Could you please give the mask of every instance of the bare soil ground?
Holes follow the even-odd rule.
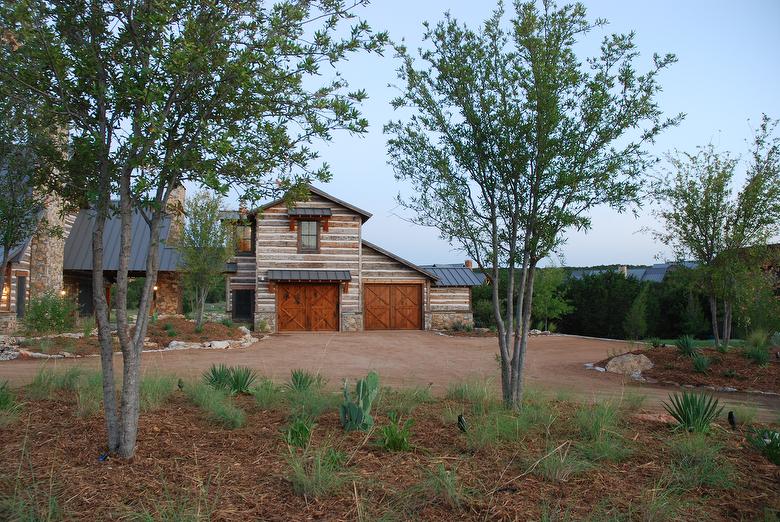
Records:
[[[344,378],[355,379],[363,376],[370,370],[377,370],[384,383],[392,386],[431,385],[435,394],[442,396],[449,384],[471,378],[492,378],[499,388],[496,338],[454,337],[419,331],[393,331],[325,334],[284,334],[274,335],[247,348],[224,350],[190,350],[143,354],[143,371],[173,374],[185,378],[198,377],[213,364],[244,365],[254,368],[258,373],[278,381],[286,381],[292,369],[301,368],[320,373],[328,379],[333,387],[338,387]],[[661,401],[666,399],[671,390],[668,386],[638,384],[621,376],[585,370],[583,364],[602,360],[612,355],[635,350],[636,346],[626,342],[591,339],[561,335],[531,337],[529,343],[525,373],[531,385],[553,393],[563,392],[587,399],[621,396],[628,389],[634,389],[648,396],[647,406],[661,411]],[[0,362],[0,382],[6,380],[17,386],[29,383],[42,366],[58,368],[74,364],[90,368],[100,367],[96,357],[74,360],[20,360]],[[776,419],[780,411],[780,398],[738,393],[717,394],[728,403],[749,403],[758,407],[760,418]],[[116,355],[115,366],[120,369],[122,355]]]
[[[675,520],[755,520],[780,507],[780,472],[744,443],[743,433],[717,428],[710,438],[723,445],[721,465],[733,468],[733,485],[726,489],[701,485],[680,494],[673,507],[653,507],[652,500],[665,492],[673,459],[669,444],[675,436],[665,424],[638,419],[627,413],[620,434],[633,451],[628,458],[617,463],[602,462],[557,481],[541,475],[534,463],[560,444],[578,445],[571,419],[575,405],[561,400],[551,403],[557,419],[544,435],[544,430],[531,432],[506,443],[480,449],[470,448],[456,426],[443,415],[448,410],[462,411],[465,405],[452,401],[421,405],[413,414],[412,452],[387,453],[376,445],[372,434],[342,432],[336,411],[329,411],[319,418],[311,444],[315,447],[328,444],[346,454],[345,483],[329,496],[314,498],[295,494],[289,479],[288,448],[281,435],[288,421],[288,411],[259,410],[249,397],[240,397],[235,402],[249,413],[246,426],[230,431],[214,426],[179,392],[158,411],[141,415],[136,457],[130,462],[97,459],[104,451],[102,416],[81,419],[75,415],[74,397],[68,391],[52,401],[26,401],[20,420],[0,431],[0,493],[37,486],[41,500],[53,492],[67,517],[76,520],[128,519],[145,510],[157,516],[181,506],[194,507],[213,520],[355,520],[386,515],[419,520],[538,520],[545,516],[563,520],[580,520],[596,512],[604,519],[657,520],[672,513]],[[440,465],[456,474],[458,497],[452,498],[423,484]],[[377,413],[378,424],[386,424],[385,412]]]

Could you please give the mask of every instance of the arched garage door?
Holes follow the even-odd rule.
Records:
[[[422,329],[422,284],[364,284],[364,329],[369,330],[400,329],[414,330]]]

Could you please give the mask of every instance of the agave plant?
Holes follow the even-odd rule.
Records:
[[[681,355],[691,357],[698,353],[698,351],[696,347],[694,338],[690,335],[686,335],[679,338],[675,341],[675,345]]]
[[[711,424],[722,412],[723,406],[719,406],[719,402],[717,398],[707,394],[699,394],[684,392],[680,394],[674,394],[669,396],[670,403],[663,403],[665,409],[678,423],[677,429],[684,429],[690,432],[704,433],[708,431]]]
[[[246,367],[231,367],[229,373],[229,380],[228,385],[231,394],[249,394],[251,387],[258,376],[253,369]]]
[[[229,389],[230,385],[231,371],[229,367],[224,364],[220,364],[218,365],[212,364],[210,368],[203,374],[203,381],[208,385],[216,389]]]

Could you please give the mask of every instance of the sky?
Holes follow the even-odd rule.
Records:
[[[577,48],[580,59],[597,52],[602,37],[607,33],[635,31],[638,48],[641,53],[640,70],[645,70],[653,53],[675,53],[679,61],[661,74],[660,106],[667,116],[683,112],[687,115],[681,124],[661,135],[651,150],[660,157],[673,149],[689,151],[711,142],[721,149],[746,155],[749,139],[763,112],[780,119],[780,0],[708,1],[657,0],[650,2],[586,0],[589,19],[606,18],[610,23],[605,29],[593,32]],[[410,193],[410,186],[395,180],[392,169],[386,162],[386,139],[381,127],[396,117],[389,101],[397,94],[397,61],[390,50],[383,56],[363,54],[339,65],[339,70],[350,83],[350,88],[364,88],[370,97],[361,108],[370,125],[367,135],[335,134],[331,142],[316,145],[322,159],[331,165],[333,182],[318,187],[374,214],[363,226],[363,237],[417,264],[462,262],[467,256],[441,239],[436,230],[409,223],[410,212],[398,206],[395,198]],[[590,231],[566,231],[561,256],[545,262],[570,266],[588,266],[600,264],[650,264],[668,259],[672,255],[643,229],[658,227],[648,207],[639,209],[637,217],[598,207],[591,212],[592,224]],[[494,1],[376,0],[359,14],[376,30],[387,30],[393,42],[403,40],[411,50],[422,44],[423,22],[441,20],[445,11],[476,29],[496,7]]]

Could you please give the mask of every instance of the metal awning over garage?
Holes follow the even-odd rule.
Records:
[[[275,282],[340,282],[351,281],[351,276],[350,271],[346,270],[269,270],[267,273],[267,280]]]

